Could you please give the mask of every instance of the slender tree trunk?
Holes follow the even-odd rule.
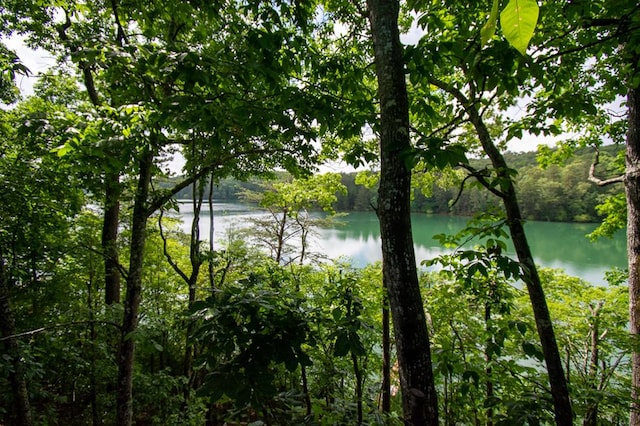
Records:
[[[209,251],[208,272],[208,276],[210,284],[210,288],[212,291],[216,288],[215,281],[215,267],[213,259],[214,247],[214,214],[213,205],[214,183],[214,173],[212,172],[210,177],[208,197],[209,217]]]
[[[120,303],[120,282],[119,261],[117,244],[119,221],[119,211],[120,185],[118,172],[107,172],[105,175],[105,195],[103,221],[102,238],[101,242],[104,255],[105,281],[105,303],[108,305]]]
[[[491,291],[489,300],[485,302],[485,325],[488,336],[485,351],[486,369],[485,367],[486,379],[486,401],[491,401],[494,396],[494,384],[492,378],[492,354],[489,347],[493,344],[493,335],[490,324],[491,320],[491,307],[494,297],[493,291]],[[493,407],[489,406],[486,411],[487,419],[486,426],[493,426],[493,420],[494,414]],[[496,283],[492,283],[492,290]]]
[[[203,201],[205,181],[203,180],[198,182],[194,182],[192,196],[192,200],[194,215],[191,228],[190,247],[190,254],[191,272],[187,280],[188,290],[188,307],[190,308],[197,299],[197,283],[202,263],[202,254],[200,250],[200,229],[199,225]],[[186,328],[185,343],[185,353],[183,367],[184,376],[188,379],[184,391],[184,401],[186,406],[189,402],[191,391],[196,386],[196,381],[193,372],[193,361],[196,351],[196,347],[189,341],[194,329],[194,323],[189,321]],[[214,213],[210,211],[210,216]]]
[[[556,340],[552,322],[540,278],[526,236],[513,182],[507,172],[508,168],[503,156],[495,146],[485,125],[476,108],[465,102],[465,107],[485,152],[489,157],[495,170],[502,179],[500,190],[507,217],[507,222],[516,253],[520,263],[523,274],[522,278],[526,285],[529,295],[548,373],[554,407],[556,425],[569,426],[573,425],[573,414],[561,358]]]
[[[599,315],[604,303],[603,301],[599,301],[591,310],[592,321],[590,325],[591,331],[591,335],[590,356],[587,377],[591,383],[590,386],[593,391],[598,391],[598,382],[597,378],[599,358]],[[597,426],[598,413],[599,407],[598,401],[594,398],[590,403],[584,417],[583,426]]]
[[[301,373],[302,387],[306,408],[306,416],[312,416],[312,404],[308,384],[307,370],[305,365],[301,365]]]
[[[282,218],[279,222],[278,233],[276,237],[277,239],[277,245],[274,260],[277,264],[281,264],[282,257],[284,252],[284,248],[285,234],[288,217],[288,212],[286,208],[282,211]]]
[[[391,409],[391,347],[390,324],[390,315],[388,303],[388,298],[386,281],[383,277],[383,286],[382,329],[383,334],[382,337],[382,398],[381,411],[384,413],[390,413]]]
[[[17,341],[13,336],[15,335],[15,321],[10,303],[9,279],[3,254],[0,251],[0,335],[3,339],[4,353],[10,357],[11,366],[9,374],[11,390],[14,404],[13,409],[16,426],[31,426],[33,423],[27,384],[24,374],[24,366],[21,360],[20,352]]]
[[[351,351],[352,364],[356,381],[355,386],[356,399],[357,415],[357,425],[361,425],[363,420],[363,390],[362,392],[363,382],[362,371],[361,371],[357,356]]]
[[[90,356],[90,375],[89,379],[90,391],[89,400],[90,398],[92,425],[97,426],[100,424],[100,418],[98,414],[98,404],[97,389],[96,370],[97,354],[96,356],[97,334],[95,324],[95,309],[93,293],[94,291],[94,265],[92,252],[89,252],[89,279],[87,283],[87,304],[89,316],[89,339],[91,343]]]
[[[142,154],[139,164],[139,177],[135,195],[131,228],[130,257],[129,271],[126,281],[126,297],[124,305],[124,314],[118,360],[119,369],[118,374],[116,402],[116,425],[121,426],[131,426],[133,417],[133,397],[132,393],[133,379],[133,371],[135,351],[135,339],[134,334],[137,330],[142,286],[142,274],[146,236],[146,227],[148,216],[146,206],[148,199],[153,159],[153,152],[148,145]]]
[[[105,279],[105,303],[109,305],[120,302],[120,273],[118,268],[119,264],[117,245],[117,241],[119,222],[119,208],[120,192],[119,171],[108,170],[108,165],[104,180],[105,198],[104,207],[102,237],[102,247],[104,255]],[[90,101],[96,108],[103,104],[96,87],[91,64],[81,60],[78,64]],[[69,13],[66,13],[65,22],[57,27],[59,37],[65,42],[69,42],[67,31],[72,25]],[[118,32],[117,39],[118,44],[122,47],[123,34]],[[70,52],[77,53],[80,47],[71,45]]]
[[[505,206],[511,214],[507,213],[510,231],[517,255],[523,270],[523,280],[526,284],[530,299],[548,373],[554,407],[554,412],[556,424],[569,426],[573,424],[573,413],[568,388],[565,377],[562,362],[544,292],[536,266],[527,241],[517,201],[514,197],[508,203],[505,199]],[[515,197],[515,190],[512,196]]]
[[[627,97],[628,119],[628,130],[626,144],[626,158],[625,187],[627,206],[627,248],[629,277],[628,279],[629,293],[630,333],[633,345],[632,360],[632,386],[631,391],[632,403],[630,415],[630,426],[640,426],[640,88],[633,87],[628,90]],[[634,76],[638,73],[636,56],[634,63]]]
[[[408,107],[402,48],[399,37],[398,22],[399,2],[395,0],[367,0],[371,30],[374,46],[380,108],[380,154],[381,162],[379,196],[377,211],[381,233],[384,275],[387,282],[390,307],[393,319],[400,374],[405,425],[438,425],[438,408],[432,369],[429,337],[418,279],[411,225],[410,206],[411,171],[406,165],[403,157],[410,149]]]

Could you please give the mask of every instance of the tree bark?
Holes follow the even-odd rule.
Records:
[[[467,102],[463,102],[468,115],[476,130],[483,149],[490,159],[493,167],[501,180],[500,190],[507,217],[507,223],[518,259],[521,265],[522,277],[528,291],[548,373],[554,408],[555,421],[557,425],[569,426],[573,425],[573,413],[561,359],[550,314],[541,282],[526,235],[513,181],[509,175],[506,161],[494,144],[488,131],[476,108]]]
[[[120,185],[118,172],[106,172],[104,185],[105,189],[105,194],[102,237],[101,243],[104,255],[105,283],[105,304],[110,305],[120,303],[120,288],[121,284],[120,280],[119,261],[117,244],[119,221],[119,211]]]
[[[492,353],[490,349],[494,342],[493,336],[490,323],[491,323],[492,315],[491,309],[495,296],[494,294],[495,282],[491,282],[491,286],[490,295],[487,301],[485,301],[485,326],[488,336],[485,348],[485,357],[486,365],[485,369],[486,379],[485,385],[486,391],[486,400],[491,401],[494,397],[494,385],[492,375],[492,364],[493,360]],[[488,406],[486,412],[487,419],[486,426],[493,426],[494,411],[492,406]]]
[[[380,108],[380,181],[377,211],[381,233],[384,277],[387,281],[390,309],[392,314],[400,374],[405,425],[438,425],[438,408],[432,369],[429,337],[418,279],[411,225],[410,206],[411,172],[402,158],[410,149],[408,102],[401,45],[399,37],[398,22],[399,2],[395,0],[367,0],[371,30],[374,46]]]
[[[391,353],[390,316],[388,300],[387,285],[385,280],[383,277],[383,286],[382,329],[383,333],[382,338],[382,353],[383,357],[382,362],[382,392],[381,411],[384,413],[390,413],[391,409]]]
[[[124,314],[121,337],[118,360],[119,369],[118,373],[116,407],[116,424],[120,426],[131,426],[133,417],[132,391],[133,379],[133,371],[135,352],[135,339],[134,335],[137,330],[141,298],[142,280],[142,274],[146,236],[146,229],[148,214],[147,206],[153,162],[153,152],[148,145],[143,151],[139,164],[139,176],[135,195],[131,228],[130,257],[129,270],[126,281],[126,295],[124,307]]]
[[[591,322],[590,326],[591,330],[590,358],[587,372],[587,376],[590,382],[591,389],[596,392],[600,390],[598,386],[598,366],[600,358],[599,357],[599,337],[600,333],[599,328],[599,318],[600,312],[604,305],[604,301],[599,301],[596,305],[591,308]],[[589,403],[583,422],[583,426],[597,426],[598,422],[599,403],[596,398]]]
[[[0,336],[5,339],[3,343],[4,348],[3,352],[9,356],[12,366],[9,376],[14,405],[13,407],[16,426],[30,426],[33,424],[29,397],[26,380],[24,376],[24,366],[21,360],[20,352],[16,338],[11,337],[15,335],[15,321],[10,304],[9,279],[3,254],[0,251]]]
[[[356,381],[355,386],[355,390],[357,413],[357,425],[361,425],[363,421],[363,381],[362,372],[358,360],[357,356],[351,351],[352,364]]]
[[[117,244],[119,221],[120,180],[119,171],[106,170],[104,180],[105,196],[101,245],[103,250],[105,274],[105,304],[110,305],[120,302],[120,289],[121,285]],[[83,60],[79,60],[78,65],[82,73],[84,84],[91,102],[96,108],[103,104],[97,90],[91,64]],[[72,25],[69,13],[65,13],[65,22],[56,27],[60,39],[67,43],[70,41],[67,31]],[[117,43],[121,46],[124,36],[122,28],[118,23]],[[76,53],[80,50],[78,46],[70,45],[69,49],[71,53]],[[114,7],[115,18],[118,22],[118,18]]]
[[[194,182],[192,194],[192,202],[194,214],[191,227],[190,246],[190,254],[191,272],[186,283],[188,286],[188,309],[196,302],[197,296],[197,284],[203,259],[200,249],[200,229],[199,225],[201,210],[203,202],[205,180],[203,179],[199,182]],[[196,354],[196,346],[190,342],[190,338],[194,330],[195,326],[193,322],[189,321],[186,326],[185,343],[185,353],[183,367],[183,373],[187,380],[187,384],[184,390],[184,400],[185,404],[189,403],[191,392],[197,385],[193,370],[193,360]],[[209,216],[213,216],[212,209]]]
[[[627,204],[627,239],[629,303],[630,323],[630,333],[633,345],[632,358],[632,383],[631,392],[632,402],[630,416],[630,426],[640,426],[640,87],[629,87],[627,95],[628,121],[628,127],[626,145],[626,156],[625,189]],[[638,74],[637,59],[635,56],[633,73]]]

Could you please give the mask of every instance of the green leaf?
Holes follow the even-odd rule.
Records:
[[[358,356],[362,356],[366,354],[366,350],[359,336],[355,333],[351,333],[350,338],[350,350],[354,355]]]
[[[481,29],[481,46],[484,46],[494,35],[496,30],[499,11],[499,0],[493,0],[492,8],[491,13],[488,20],[485,24]]]
[[[523,350],[526,355],[535,358],[540,361],[544,360],[544,356],[540,349],[535,345],[529,342],[523,342],[522,347]]]
[[[291,372],[295,371],[297,368],[299,363],[297,358],[292,348],[288,346],[283,352],[284,363],[287,370]]]
[[[334,321],[338,322],[342,319],[343,315],[343,314],[341,309],[336,307],[332,311],[332,316],[334,320]]]
[[[515,48],[523,55],[526,55],[526,50],[530,41],[533,36],[539,13],[539,8],[536,0],[510,0],[500,15],[501,26],[506,39]]]
[[[63,144],[63,145],[56,147],[52,149],[51,150],[52,153],[56,153],[58,157],[62,157],[64,156],[72,150],[72,146],[68,143]]]

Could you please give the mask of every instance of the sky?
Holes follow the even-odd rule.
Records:
[[[16,52],[23,63],[31,72],[30,76],[17,75],[17,84],[23,94],[27,96],[33,93],[33,86],[37,79],[38,74],[43,72],[55,64],[55,58],[49,53],[41,49],[34,50],[26,46],[22,37],[15,35],[10,38],[2,40],[8,47]],[[508,151],[519,152],[535,151],[538,145],[554,145],[559,138],[539,137],[531,135],[524,135],[522,139],[514,139],[507,143]],[[415,43],[419,38],[422,32],[418,29],[412,29],[401,37],[404,44],[409,44]],[[337,162],[321,167],[322,171],[352,171],[353,169],[343,163]],[[184,161],[179,155],[176,155],[170,166],[171,170],[177,173],[181,171]],[[524,113],[524,108],[515,108],[512,110],[514,115],[518,115]]]
[[[33,93],[33,86],[37,79],[37,75],[45,71],[55,64],[55,58],[49,53],[41,49],[34,50],[26,46],[24,42],[24,38],[16,34],[11,37],[1,40],[8,48],[14,50],[24,65],[30,70],[31,76],[18,75],[16,83],[23,95],[29,95]]]

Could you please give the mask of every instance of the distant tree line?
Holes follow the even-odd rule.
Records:
[[[599,187],[588,180],[589,170],[595,154],[589,149],[583,149],[576,155],[565,161],[558,160],[559,153],[551,152],[541,157],[534,152],[522,153],[509,153],[505,155],[506,162],[517,171],[516,186],[523,217],[529,220],[567,222],[598,222],[602,220],[597,211],[597,206],[602,203],[608,196],[621,191],[621,188]],[[471,216],[479,212],[500,206],[500,200],[481,187],[467,184],[460,194],[460,186],[443,188],[435,186],[431,197],[426,197],[417,190],[414,195],[413,209],[416,211],[438,214],[448,214],[464,216]],[[601,164],[605,173],[610,172],[614,174],[617,166],[617,154],[619,147],[611,146],[601,150]],[[476,160],[474,165],[477,170],[484,167],[486,160]],[[348,187],[349,195],[352,188]]]
[[[611,187],[599,187],[588,181],[589,169],[594,157],[593,150],[584,149],[560,164],[555,158],[559,156],[556,151],[541,159],[535,152],[506,154],[507,160],[517,172],[517,188],[524,217],[529,220],[571,222],[596,222],[601,220],[596,208],[609,195],[620,192],[621,188]],[[462,190],[459,184],[444,187],[434,186],[431,196],[425,196],[420,190],[415,190],[412,208],[416,212],[470,216],[499,206],[499,200],[487,191],[481,188],[467,184]],[[338,195],[334,208],[339,212],[372,210],[377,197],[377,187],[369,188],[356,182],[357,172],[342,173],[342,183],[347,189],[347,193]],[[236,202],[242,201],[240,195],[242,191],[247,190],[261,192],[264,188],[258,179],[243,181],[232,178],[226,178],[215,183],[214,198],[221,201]],[[616,166],[616,157],[621,147],[609,146],[601,149],[600,160],[601,170],[614,173]],[[178,199],[191,199],[192,188],[188,186],[177,194]],[[471,161],[476,169],[484,167],[486,160],[479,159]],[[276,174],[276,180],[286,180],[290,178],[286,173]]]

